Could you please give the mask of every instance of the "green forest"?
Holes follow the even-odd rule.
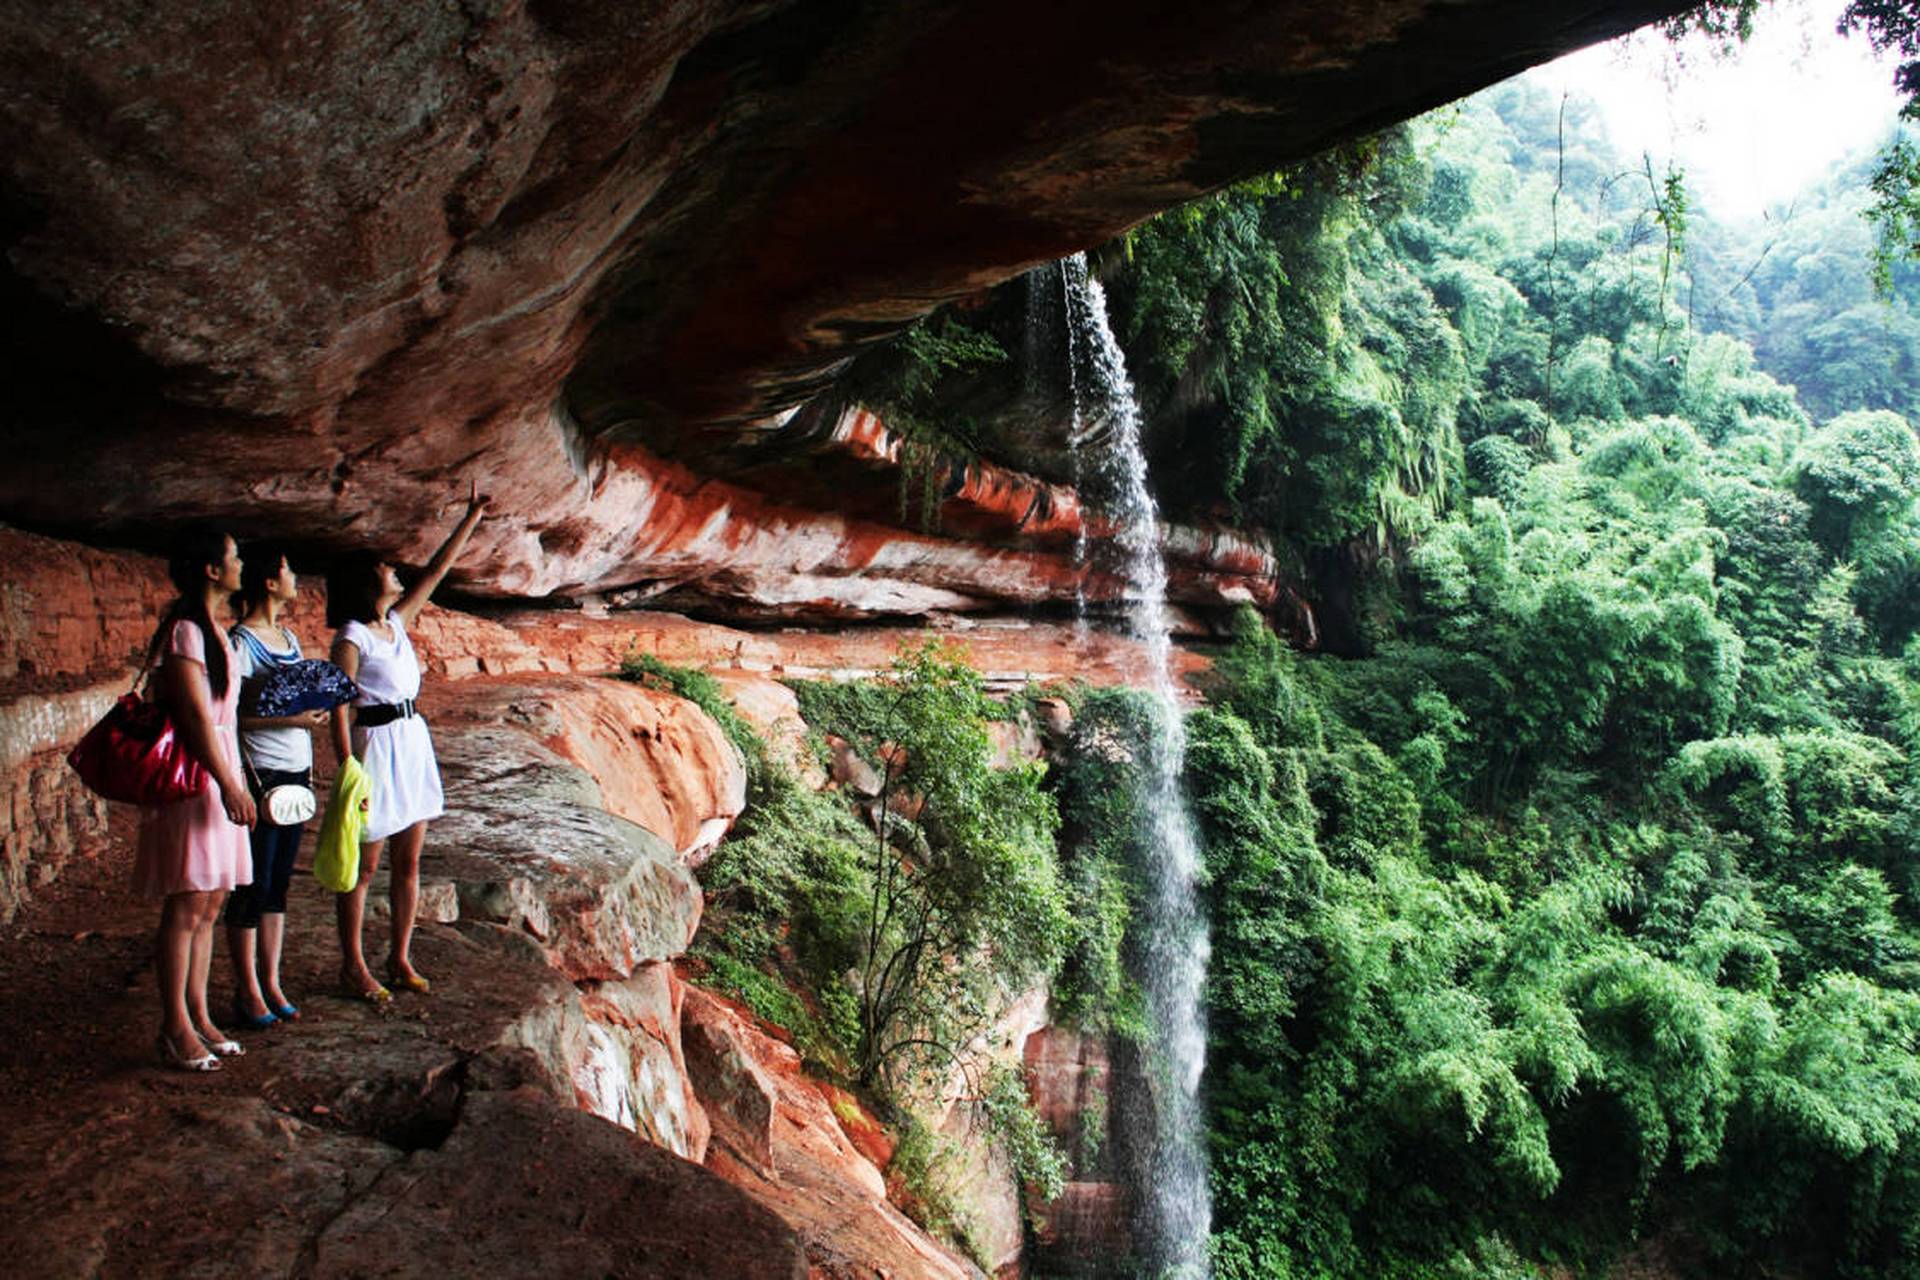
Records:
[[[1268,530],[1313,619],[1310,650],[1249,610],[1231,621],[1188,731],[1187,786],[1203,840],[1212,948],[1206,1081],[1217,1275],[1225,1278],[1594,1276],[1651,1242],[1679,1275],[1920,1278],[1920,411],[1920,323],[1911,268],[1876,269],[1865,157],[1761,229],[1725,227],[1691,204],[1684,176],[1609,151],[1590,109],[1517,83],[1164,216],[1092,254],[1137,386],[1157,493],[1169,514]],[[993,700],[959,654],[928,646],[873,684],[797,686],[807,721],[869,762],[875,781],[860,812],[798,783],[699,676],[638,659],[629,676],[670,685],[714,710],[753,763],[752,806],[705,873],[711,911],[695,951],[711,980],[791,1031],[814,1070],[861,1088],[905,1135],[893,1173],[916,1217],[965,1244],[965,1212],[943,1190],[941,1144],[912,1120],[911,1096],[957,1060],[1007,992],[1048,981],[1056,1020],[1143,1041],[1134,919],[1147,860],[1132,773],[1152,717],[1136,694],[1067,689],[1075,727],[1052,767],[994,768],[989,726],[1030,717],[1032,699]],[[964,312],[942,312],[848,375],[849,393],[878,404],[927,454],[994,451],[990,387],[1012,364],[1030,286],[1016,283]],[[1044,1199],[1069,1166],[1116,1158],[1051,1144],[1005,1073],[977,1081],[978,1100],[1021,1175]]]
[[[1920,1276],[1920,442],[1909,419],[1920,384],[1905,272],[1876,300],[1856,170],[1842,173],[1770,243],[1733,236],[1690,211],[1683,179],[1609,153],[1575,110],[1517,83],[1323,161],[1158,220],[1106,254],[1117,315],[1177,508],[1216,509],[1278,531],[1312,570],[1339,654],[1304,656],[1246,617],[1190,730],[1189,785],[1204,830],[1213,932],[1208,1086],[1220,1276],[1520,1276],[1551,1262],[1583,1275],[1655,1236],[1707,1275]]]

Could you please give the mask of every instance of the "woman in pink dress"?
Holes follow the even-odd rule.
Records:
[[[215,922],[228,891],[251,880],[252,866],[247,832],[255,820],[255,805],[243,778],[235,730],[239,682],[231,669],[227,632],[217,617],[226,598],[240,586],[241,561],[230,536],[199,531],[182,537],[169,563],[169,575],[178,595],[164,615],[149,649],[148,664],[154,671],[152,694],[167,708],[184,746],[207,767],[212,782],[197,795],[171,804],[143,807],[134,870],[135,890],[164,898],[158,935],[158,970],[162,1015],[159,1048],[163,1060],[189,1072],[217,1070],[219,1058],[243,1051],[211,1021],[207,991]]]

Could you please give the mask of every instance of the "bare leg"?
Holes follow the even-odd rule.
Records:
[[[193,935],[199,912],[198,893],[188,892],[170,895],[164,901],[158,933],[157,960],[159,991],[162,1009],[161,1034],[182,1059],[202,1057],[207,1051],[196,1032],[188,1009],[187,996]]]
[[[281,912],[265,912],[261,917],[258,939],[258,961],[261,994],[278,1009],[291,1005],[280,985],[280,966],[285,934],[285,914]]]
[[[260,934],[253,928],[245,928],[229,925],[226,931],[234,979],[235,1003],[241,1011],[255,1018],[261,1017],[268,1011],[263,996],[263,990],[257,968],[258,941]]]
[[[410,960],[410,945],[413,934],[419,893],[419,866],[426,828],[426,822],[417,822],[393,837],[393,858],[390,869],[391,941],[388,963],[389,971],[398,979],[409,980],[420,978]]]
[[[376,872],[385,841],[362,845],[359,878],[353,890],[336,897],[336,917],[342,954],[341,983],[350,994],[365,994],[382,989],[366,964],[361,937],[366,899],[372,876]]]
[[[195,894],[200,901],[198,919],[192,936],[190,969],[186,997],[189,1011],[202,1037],[211,1040],[223,1040],[227,1038],[211,1019],[208,1007],[208,989],[215,923],[226,892],[222,890]]]

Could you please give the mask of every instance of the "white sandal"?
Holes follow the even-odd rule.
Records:
[[[213,1051],[197,1057],[184,1057],[163,1032],[156,1041],[163,1062],[178,1070],[193,1073],[206,1073],[220,1070],[220,1063]]]
[[[226,1037],[224,1032],[219,1032],[214,1037],[202,1036],[203,1040],[211,1053],[222,1058],[244,1056],[245,1048],[238,1042]]]

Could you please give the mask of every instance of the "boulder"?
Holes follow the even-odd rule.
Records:
[[[667,692],[615,679],[579,676],[546,676],[536,680],[465,680],[446,688],[429,702],[438,724],[503,725],[522,730],[585,771],[597,782],[605,810],[653,832],[683,856],[712,846],[746,806],[745,763],[716,723],[693,703]]]
[[[884,789],[885,781],[878,768],[862,757],[848,741],[833,734],[826,734],[825,739],[829,754],[827,773],[829,781],[834,785],[864,799],[876,799]]]
[[[417,923],[453,924],[459,920],[459,886],[449,879],[422,875],[419,885],[415,917]],[[389,870],[385,862],[371,880],[366,908],[368,919],[385,923],[390,919],[389,897],[391,881]]]
[[[807,736],[808,727],[801,716],[797,697],[791,688],[757,670],[720,667],[710,671],[726,693],[732,707],[766,740],[771,758],[793,771],[807,785],[818,790],[829,781]]]
[[[695,1096],[682,1047],[680,1012],[684,989],[669,964],[649,964],[619,981],[584,984],[582,1003],[590,1021],[591,1049],[587,1060],[575,1066],[573,1078],[584,1108],[638,1133],[659,1146],[696,1163],[703,1161],[711,1133],[707,1113]]]
[[[689,987],[683,1009],[683,1035],[690,1073],[714,1117],[715,1140],[709,1147],[706,1165],[779,1213],[802,1238],[815,1276],[863,1280],[911,1276],[934,1280],[973,1280],[978,1270],[930,1238],[886,1199],[885,1179],[864,1152],[886,1149],[863,1134],[862,1111],[822,1089],[806,1074],[796,1050],[755,1025],[749,1014],[710,992]],[[714,1087],[752,1123],[748,1146],[758,1147],[762,1106],[770,1103],[765,1159],[738,1150],[707,1088]],[[729,1060],[724,1074],[716,1072],[713,1087],[699,1083],[713,1068],[700,1066],[695,1043],[701,1038],[714,1045]]]
[[[460,796],[460,804],[429,828],[424,868],[457,883],[462,919],[495,923],[524,931],[539,942],[553,965],[573,980],[623,978],[641,965],[683,953],[698,926],[703,902],[699,886],[672,848],[645,830],[602,809],[598,787],[586,772],[518,729],[442,729],[435,738],[447,793]]]
[[[709,1117],[715,1140],[725,1144],[730,1154],[764,1173],[773,1173],[773,1124],[778,1089],[748,1048],[739,1020],[716,1001],[696,989],[684,1006],[681,1033],[690,1081]]]

